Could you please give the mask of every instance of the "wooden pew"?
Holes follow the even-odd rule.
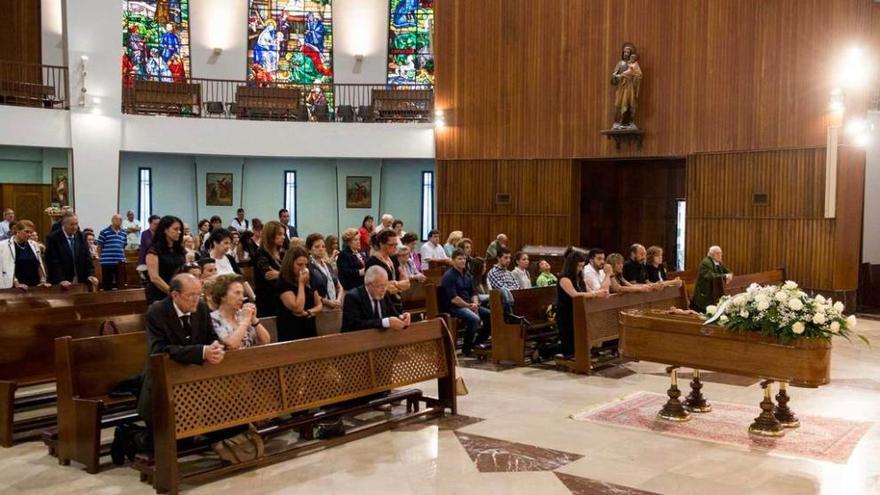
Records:
[[[103,321],[110,320],[115,322],[120,332],[142,331],[143,327],[143,314],[146,302],[113,303],[109,305],[97,305],[109,313],[89,318],[79,318],[77,313],[81,308],[54,308],[37,311],[33,314],[15,312],[15,318],[8,318],[6,313],[0,321],[0,446],[10,447],[14,440],[33,438],[39,435],[39,430],[55,425],[55,414],[14,422],[14,412],[54,404],[56,395],[54,391],[15,399],[16,391],[23,388],[38,385],[55,383],[54,339],[65,336],[71,336],[76,338],[98,336]]]
[[[556,363],[562,367],[576,373],[590,374],[592,368],[591,361],[591,349],[606,342],[619,339],[619,314],[621,310],[634,308],[649,309],[668,309],[674,306],[684,310],[688,307],[686,291],[683,285],[679,287],[666,287],[658,291],[617,294],[604,299],[580,299],[574,306],[574,334],[575,356],[573,361],[564,361]]]
[[[102,429],[134,421],[137,417],[135,396],[111,397],[110,392],[121,382],[142,372],[146,361],[147,341],[145,332],[136,331],[131,333],[99,337],[73,338],[69,336],[57,338],[55,342],[55,370],[57,378],[57,444],[54,450],[61,464],[68,465],[71,460],[84,464],[88,473],[98,473],[100,455],[108,449],[100,443]],[[44,435],[44,439],[52,450],[52,435]]]
[[[139,288],[143,287],[143,285],[140,274],[137,270],[138,264],[136,260],[134,261],[127,260],[124,262],[119,262],[117,270],[117,288],[121,290]]]
[[[772,285],[783,284],[786,280],[785,268],[779,268],[772,270],[740,275],[734,275],[730,282],[726,284],[724,278],[715,278],[713,290],[716,302],[722,295],[735,295],[744,292],[752,283],[756,283],[760,285]]]
[[[564,261],[564,253],[568,248],[564,246],[525,245],[520,250],[529,256],[529,271],[533,279],[541,273],[537,266],[541,260],[547,261],[551,267],[551,273],[557,274],[561,272]]]
[[[419,282],[415,280],[410,280],[411,285],[409,289],[401,294],[404,312],[409,312],[415,321],[424,317],[426,312],[426,282]]]
[[[164,82],[158,81],[136,80],[132,88],[123,91],[123,97],[126,113],[151,114],[184,115],[188,113],[195,115],[199,114],[201,110],[201,84],[196,83]]]
[[[57,297],[91,292],[93,287],[89,284],[74,284],[65,288],[59,285],[48,287],[35,287],[29,288],[26,292],[16,289],[0,289],[0,305],[6,304],[6,301],[28,298],[40,298]]]
[[[302,93],[299,88],[272,87],[238,86],[236,90],[236,105],[238,118],[245,119],[299,119],[308,120],[301,103]]]
[[[154,457],[138,456],[133,466],[160,493],[178,494],[180,483],[193,483],[284,460],[389,429],[400,423],[427,416],[442,416],[447,408],[456,415],[454,346],[438,319],[414,324],[404,332],[370,330],[340,334],[257,347],[228,353],[219,365],[184,365],[173,361],[166,355],[150,356],[153,409]],[[300,440],[292,445],[268,445],[264,458],[233,465],[201,464],[197,470],[182,471],[177,458],[190,452],[178,450],[178,440],[272,419],[277,419],[273,425],[260,431],[264,438],[304,425],[295,414],[435,379],[438,387],[438,398],[422,397],[420,391],[408,392],[408,414],[393,416],[377,423],[349,430],[342,436],[327,440]],[[344,411],[322,414],[324,419],[371,408],[375,400],[362,407],[345,406]],[[312,424],[315,417],[307,415],[306,424]],[[294,419],[279,419],[294,413]],[[419,402],[425,403],[426,409],[419,409]]]
[[[6,312],[12,312],[40,308],[52,308],[75,307],[85,309],[92,305],[105,305],[113,303],[123,303],[146,302],[146,296],[143,289],[128,289],[115,291],[92,293],[82,293],[56,297],[52,296],[44,298],[33,297],[7,301],[5,307],[0,309]]]
[[[550,286],[511,291],[514,299],[512,314],[522,318],[522,322],[508,323],[504,318],[504,310],[500,290],[490,290],[490,300],[492,343],[491,355],[494,362],[512,362],[519,366],[525,366],[526,342],[553,339],[558,335],[554,321],[548,320],[546,308],[556,302],[556,286]]]
[[[398,89],[372,89],[372,105],[378,121],[383,122],[409,121],[430,122],[433,116],[433,90]]]
[[[439,318],[445,321],[452,335],[457,339],[459,327],[459,322],[458,318],[453,318],[449,313],[442,311],[439,303],[443,290],[438,281],[437,285],[427,281],[424,287],[425,293],[425,318],[429,320]]]
[[[686,270],[671,272],[667,272],[667,278],[670,280],[677,278],[681,279],[684,283],[689,300],[689,302],[694,293],[694,288],[697,278],[697,270],[693,269]]]

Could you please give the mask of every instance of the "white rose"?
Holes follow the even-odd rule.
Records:
[[[759,294],[755,296],[755,301],[760,304],[761,303],[769,303],[769,299],[767,295],[763,294]]]
[[[722,315],[719,320],[720,324],[724,325],[726,323],[730,320],[729,319],[726,315]]]
[[[709,305],[706,309],[706,314],[715,314],[715,313],[717,310],[717,306],[713,305]]]
[[[840,329],[840,323],[836,321],[832,321],[830,325],[830,331],[833,333],[839,333]]]
[[[843,302],[838,301],[833,304],[833,309],[838,312],[841,313],[845,310]]]
[[[757,309],[760,311],[765,311],[769,309],[770,305],[768,301],[764,300],[765,301],[759,301],[757,304]]]
[[[857,320],[855,316],[856,315],[851,315],[846,319],[847,327],[850,330],[856,328],[857,324]]]
[[[781,302],[784,302],[789,299],[789,295],[788,293],[783,291],[776,292],[775,299]]]
[[[788,306],[793,310],[797,311],[802,310],[804,306],[801,300],[796,298],[795,298],[788,300]]]
[[[798,321],[793,324],[792,329],[795,334],[802,334],[805,330],[805,326],[803,322]]]
[[[746,310],[742,310],[740,313],[740,317],[744,318],[748,318],[749,314],[750,313]]]
[[[798,284],[793,281],[789,280],[784,283],[783,288],[787,290],[793,290],[798,288]]]
[[[824,304],[826,301],[826,299],[820,294],[815,297],[815,301],[820,304]]]
[[[814,324],[820,325],[824,324],[826,321],[826,316],[822,313],[817,313],[813,315],[812,320]]]
[[[733,298],[733,303],[740,306],[746,303],[747,299],[745,294],[739,294]]]

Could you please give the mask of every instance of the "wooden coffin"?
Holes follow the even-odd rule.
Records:
[[[777,340],[759,335],[734,333],[716,325],[704,326],[700,317],[687,315],[670,315],[661,310],[648,310],[635,309],[620,312],[620,349],[624,357],[679,366],[787,382],[794,386],[813,387],[828,384],[830,379],[831,342],[804,339],[789,345],[780,344]]]

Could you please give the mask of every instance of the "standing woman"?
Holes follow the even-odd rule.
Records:
[[[445,246],[444,244],[444,249],[447,254],[447,256],[451,256],[451,254],[458,246],[459,242],[461,242],[464,237],[463,232],[455,230],[451,232],[448,237]]]
[[[197,242],[197,249],[200,249],[205,243],[207,239],[210,234],[210,222],[206,219],[201,219],[198,223],[198,230],[197,234],[198,236],[196,240]]]
[[[277,315],[277,299],[275,286],[280,274],[283,247],[286,239],[282,223],[275,221],[271,221],[263,226],[261,244],[254,257],[254,275],[256,302],[259,317],[269,317]]]
[[[395,256],[397,248],[397,240],[396,233],[392,230],[386,230],[374,235],[372,242],[374,251],[374,255],[369,258],[366,263],[366,270],[373,266],[380,266],[388,273],[388,282],[387,291],[390,295],[390,299],[398,306],[398,310],[402,313],[402,304],[400,294],[410,288],[410,281],[403,277],[400,270],[398,258]]]
[[[338,257],[337,264],[339,280],[344,290],[349,290],[364,285],[365,264],[366,262],[360,250],[360,242],[358,229],[350,228],[342,232],[342,240],[344,246]]]
[[[217,275],[235,274],[242,275],[236,260],[230,253],[232,246],[232,236],[230,232],[224,229],[217,229],[212,232],[206,244],[209,256],[214,259],[217,267]]]
[[[560,352],[565,357],[573,356],[574,350],[573,306],[576,299],[588,297],[581,274],[586,262],[586,254],[581,250],[575,248],[565,258],[562,270],[558,277],[557,294],[557,324],[561,343]]]
[[[339,253],[339,240],[337,236],[333,235],[328,235],[325,239],[326,260],[329,264],[334,273],[338,273],[337,264]]]
[[[371,241],[371,237],[374,229],[374,218],[370,215],[366,215],[363,220],[361,228],[359,230],[359,239],[360,243],[359,250],[362,253],[369,253]]]
[[[30,239],[35,229],[33,223],[28,220],[20,220],[11,226],[11,237],[0,245],[0,289],[17,288],[25,291],[30,287],[42,286],[46,287],[51,286],[46,282],[47,274],[40,254],[40,250],[36,242]]]
[[[309,275],[309,257],[307,251],[300,247],[291,247],[286,253],[282,262],[276,289],[278,300],[278,306],[277,329],[279,342],[290,341],[318,336],[315,318],[322,310],[321,296],[311,287]]]
[[[147,274],[148,281],[145,290],[148,304],[163,299],[170,294],[170,282],[174,275],[178,273],[185,264],[186,258],[182,241],[183,223],[180,218],[173,216],[166,216],[161,218],[146,256]]]
[[[321,296],[323,308],[327,310],[339,309],[342,305],[342,299],[344,292],[337,278],[326,259],[326,245],[323,235],[319,233],[312,233],[306,239],[306,248],[310,255],[310,261],[309,265],[311,286]]]

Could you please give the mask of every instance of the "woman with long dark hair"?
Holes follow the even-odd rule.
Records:
[[[571,357],[574,353],[573,307],[576,299],[587,297],[583,280],[581,275],[587,258],[583,250],[575,248],[570,250],[565,257],[562,269],[558,276],[557,295],[557,309],[556,316],[561,345],[559,350],[563,357]]]
[[[166,216],[161,218],[146,257],[148,280],[145,290],[148,303],[163,299],[170,293],[170,282],[174,275],[178,273],[185,264],[186,260],[185,251],[182,240],[183,235],[183,223],[180,218],[173,216]]]
[[[309,262],[309,254],[303,247],[291,247],[284,255],[277,284],[278,309],[277,324],[278,341],[283,342],[318,336],[315,318],[322,310],[322,301],[319,293],[312,288],[310,281]]]

